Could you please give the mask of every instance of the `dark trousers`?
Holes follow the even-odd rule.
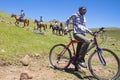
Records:
[[[79,41],[77,45],[76,52],[76,57],[75,61],[84,61],[85,62],[84,58],[85,56],[86,51],[87,53],[87,49],[90,43],[90,41],[84,36],[86,35],[80,34],[75,33],[74,36],[75,39]]]
[[[23,19],[23,17],[21,17],[20,16],[19,21],[22,21]]]

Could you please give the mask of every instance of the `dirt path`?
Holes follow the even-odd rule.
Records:
[[[29,65],[30,66],[14,65],[4,66],[0,66],[0,80],[20,80],[20,74],[23,73],[29,73],[27,74],[33,78],[31,79],[24,79],[27,80],[95,80],[93,77],[92,79],[88,72],[87,74],[85,73],[74,72],[72,68],[73,68],[72,65],[71,65],[69,70],[65,72],[65,71],[54,70],[54,69],[50,67],[49,61],[48,59],[48,55],[41,55],[38,57],[29,57],[31,58],[30,61],[31,61]],[[87,72],[89,71],[85,70],[83,71]]]

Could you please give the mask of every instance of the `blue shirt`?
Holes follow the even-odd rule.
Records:
[[[25,15],[25,13],[23,12],[21,12],[20,16],[22,19]]]
[[[42,18],[40,18],[40,22],[43,22]]]

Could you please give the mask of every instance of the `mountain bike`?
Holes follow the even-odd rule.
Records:
[[[92,54],[91,53],[89,57],[88,58],[88,67],[90,72],[96,79],[101,80],[116,80],[120,75],[120,61],[118,57],[112,50],[105,48],[100,47],[99,43],[98,45],[97,37],[99,33],[104,34],[105,31],[103,27],[98,30],[99,31],[94,32],[93,38],[91,40],[90,38],[91,44],[88,48],[87,51],[86,55],[91,49],[95,49]],[[49,56],[50,63],[54,69],[55,68],[61,70],[66,70],[73,61],[73,57],[75,56],[76,49],[75,51],[75,43],[79,42],[78,41],[74,39],[72,39],[72,30],[68,30],[70,41],[67,45],[63,44],[57,44],[52,47],[50,51]]]

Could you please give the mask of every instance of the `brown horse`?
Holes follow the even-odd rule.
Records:
[[[25,19],[20,20],[19,18],[21,17],[15,14],[12,14],[11,17],[14,17],[16,20],[15,25],[18,25],[20,23],[18,22],[23,22],[24,24],[24,28],[26,25],[29,26],[29,20],[25,18]]]
[[[46,30],[47,26],[47,24],[43,23],[42,23],[39,21],[35,19],[34,22],[35,24],[36,22],[37,27],[37,31],[39,28],[41,32],[41,28],[43,27],[44,31]]]

